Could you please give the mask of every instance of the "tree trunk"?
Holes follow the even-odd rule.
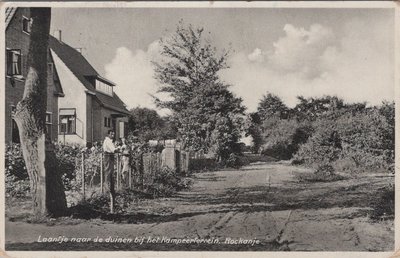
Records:
[[[47,57],[51,10],[48,8],[30,8],[32,22],[32,26],[30,36],[30,44],[28,56],[28,74],[25,83],[23,98],[18,104],[16,109],[15,118],[19,131],[21,144],[24,158],[30,181],[30,185],[34,215],[39,217],[47,215],[62,215],[66,210],[66,204],[65,195],[60,177],[57,172],[57,163],[53,149],[50,143],[46,143],[45,130],[45,120],[47,97]]]

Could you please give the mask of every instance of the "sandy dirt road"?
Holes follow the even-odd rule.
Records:
[[[96,219],[69,221],[57,220],[50,224],[31,224],[20,221],[6,221],[6,250],[234,250],[275,251],[392,251],[394,244],[394,229],[392,220],[374,222],[369,219],[370,201],[375,195],[376,191],[394,178],[375,176],[367,176],[328,183],[299,183],[293,175],[306,170],[283,163],[256,163],[238,170],[228,170],[193,174],[194,184],[190,191],[181,192],[171,198],[141,201],[131,206],[124,220],[114,221]],[[47,243],[42,240],[49,237],[67,237],[70,241],[62,243]],[[118,243],[118,238],[132,242],[126,243]],[[93,242],[97,238],[103,238],[103,243]],[[75,242],[71,242],[72,237],[76,238]],[[141,217],[136,214],[148,214]]]

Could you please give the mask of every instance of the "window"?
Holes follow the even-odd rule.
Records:
[[[122,121],[120,121],[119,124],[119,137],[121,138],[125,137],[125,123]]]
[[[32,23],[32,19],[31,19],[24,17],[23,16],[22,23],[22,28],[24,32],[30,34],[31,30]]]
[[[111,119],[108,117],[104,117],[104,127],[111,127]]]
[[[98,80],[96,80],[96,90],[97,90],[108,95],[113,96],[113,91],[112,86],[109,85],[102,82]]]
[[[15,49],[11,50],[7,50],[7,75],[10,76],[22,76],[22,63],[21,50]]]
[[[11,105],[11,117],[14,117],[14,115],[16,111],[16,106],[15,105]]]
[[[75,109],[60,109],[59,113],[60,125],[60,134],[75,134],[76,132],[76,114]],[[46,120],[47,122],[47,117]]]
[[[46,126],[46,136],[49,138],[47,139],[51,139],[52,127],[52,113],[50,112],[46,112],[46,120],[45,118]]]
[[[50,75],[53,74],[53,63],[48,63],[48,72]]]

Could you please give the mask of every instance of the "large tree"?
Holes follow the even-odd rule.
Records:
[[[274,95],[270,93],[266,93],[268,94],[263,96],[258,105],[257,110],[258,116],[263,120],[273,117],[282,118],[280,119],[285,119],[287,118],[289,113],[289,109],[278,96]]]
[[[34,215],[39,217],[48,215],[53,216],[63,215],[66,210],[66,200],[61,178],[58,172],[56,159],[53,147],[50,142],[46,142],[45,131],[45,120],[47,97],[47,66],[48,44],[51,14],[51,8],[30,8],[32,24],[28,57],[28,72],[25,84],[23,98],[18,104],[16,109],[15,118],[18,127],[24,159],[30,180],[30,187],[33,204],[33,209]]]
[[[172,122],[169,117],[161,117],[155,110],[139,107],[130,109],[130,113],[128,127],[128,132],[134,136],[136,136],[140,142],[146,142],[149,140],[172,139],[176,137],[176,130]]]
[[[229,85],[220,80],[219,73],[222,69],[228,68],[227,61],[229,51],[218,52],[215,47],[211,45],[210,41],[204,38],[204,28],[195,28],[191,25],[185,26],[181,21],[173,34],[161,40],[161,60],[154,62],[156,79],[160,82],[159,92],[169,93],[170,98],[166,100],[156,99],[157,106],[171,110],[173,119],[177,126],[180,137],[190,149],[197,150],[214,151],[221,160],[226,159],[230,153],[235,152],[238,141],[240,137],[242,122],[242,118],[245,108],[241,105],[242,100],[233,95],[229,90]]]

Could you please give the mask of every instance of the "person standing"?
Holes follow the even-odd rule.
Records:
[[[128,146],[127,145],[126,140],[125,138],[121,138],[122,145],[121,147],[122,159],[121,157],[122,165],[122,184],[123,188],[125,188],[129,187],[129,180],[130,180],[129,176],[130,164],[129,166],[130,156],[130,151]]]
[[[110,212],[112,213],[114,212],[115,194],[115,190],[114,175],[113,170],[114,172],[115,155],[114,155],[119,149],[114,145],[113,141],[115,134],[114,130],[109,130],[107,135],[103,143],[104,160],[106,188],[106,192],[109,192],[110,196]]]

